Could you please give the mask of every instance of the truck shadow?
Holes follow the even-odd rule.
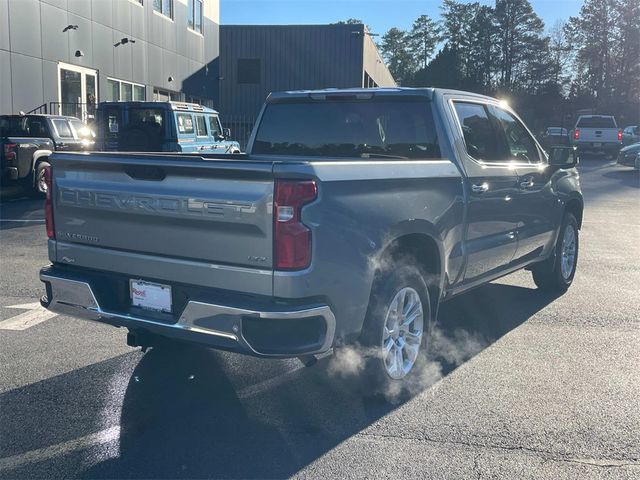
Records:
[[[277,478],[291,476],[386,415],[399,410],[413,408],[411,403],[391,403],[367,392],[367,385],[354,381],[360,377],[338,374],[333,358],[327,358],[310,368],[292,369],[298,361],[269,361],[195,348],[177,346],[166,350],[151,351],[144,355],[134,351],[0,394],[0,459],[22,457],[28,461],[13,465],[5,464],[0,473],[1,478]],[[452,374],[456,367],[478,354],[507,333],[521,325],[557,297],[536,290],[500,284],[491,284],[445,304],[441,312],[439,332],[442,358],[433,358],[439,372],[414,393],[418,395],[440,379],[455,381]],[[118,426],[120,433],[102,443],[84,444],[82,440]],[[59,451],[38,460],[25,452]]]
[[[144,356],[136,367],[125,393],[120,421],[120,449],[117,457],[95,465],[81,474],[85,478],[230,478],[276,478],[290,476],[395,409],[403,407],[403,403],[394,404],[364,393],[352,376],[336,375],[330,358],[323,360],[313,367],[287,374],[284,380],[244,394],[232,385],[231,376],[243,372],[229,372],[216,353],[200,349],[180,348],[170,354],[152,351]],[[457,356],[447,348],[443,358],[436,357],[442,377],[448,375],[461,363],[476,355],[554,300],[555,296],[522,287],[492,284],[446,304],[441,311],[440,341],[463,349]],[[268,361],[236,357],[234,361],[255,369],[265,368],[264,375],[254,374],[258,382],[268,376]]]

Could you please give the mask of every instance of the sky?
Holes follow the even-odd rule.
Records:
[[[413,22],[417,17],[425,13],[434,18],[439,18],[441,0],[221,0],[221,24],[319,24],[332,23],[350,18],[357,18],[362,20],[372,28],[372,32],[382,34],[392,27],[396,27],[406,30],[410,29]],[[579,13],[584,0],[530,0],[535,11],[544,21],[548,30],[558,20],[564,20]],[[494,0],[478,0],[484,4],[494,5]]]

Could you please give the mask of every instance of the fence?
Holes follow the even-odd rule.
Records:
[[[223,127],[231,129],[231,138],[239,142],[242,151],[245,151],[246,147],[254,125],[256,118],[252,116],[236,115],[237,116],[229,115],[222,115]]]

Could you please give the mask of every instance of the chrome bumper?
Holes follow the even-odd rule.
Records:
[[[54,312],[79,318],[133,328],[147,328],[168,337],[176,336],[177,332],[198,334],[234,342],[238,345],[237,351],[264,357],[284,357],[325,353],[331,349],[335,335],[336,323],[335,317],[328,305],[295,310],[269,311],[261,311],[190,300],[176,323],[166,323],[133,315],[107,311],[101,307],[89,283],[84,281],[53,274],[44,269],[40,274],[41,281],[48,285],[48,295],[41,300],[42,306]],[[290,353],[286,352],[264,353],[253,347],[242,334],[242,317],[250,317],[274,320],[294,320],[315,317],[322,317],[326,325],[326,331],[323,342],[319,347],[309,351]]]

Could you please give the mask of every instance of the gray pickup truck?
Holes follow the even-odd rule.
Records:
[[[511,108],[492,98],[449,90],[400,88],[287,92],[270,95],[261,112],[245,154],[223,156],[155,154],[55,153],[46,205],[49,256],[52,263],[39,274],[47,289],[41,304],[53,311],[129,329],[128,344],[145,348],[168,338],[264,357],[300,357],[303,361],[352,343],[367,348],[369,367],[388,380],[402,382],[425,350],[441,302],[521,268],[530,269],[538,287],[564,291],[570,286],[575,275],[583,204],[573,147],[559,147],[546,154]]]

